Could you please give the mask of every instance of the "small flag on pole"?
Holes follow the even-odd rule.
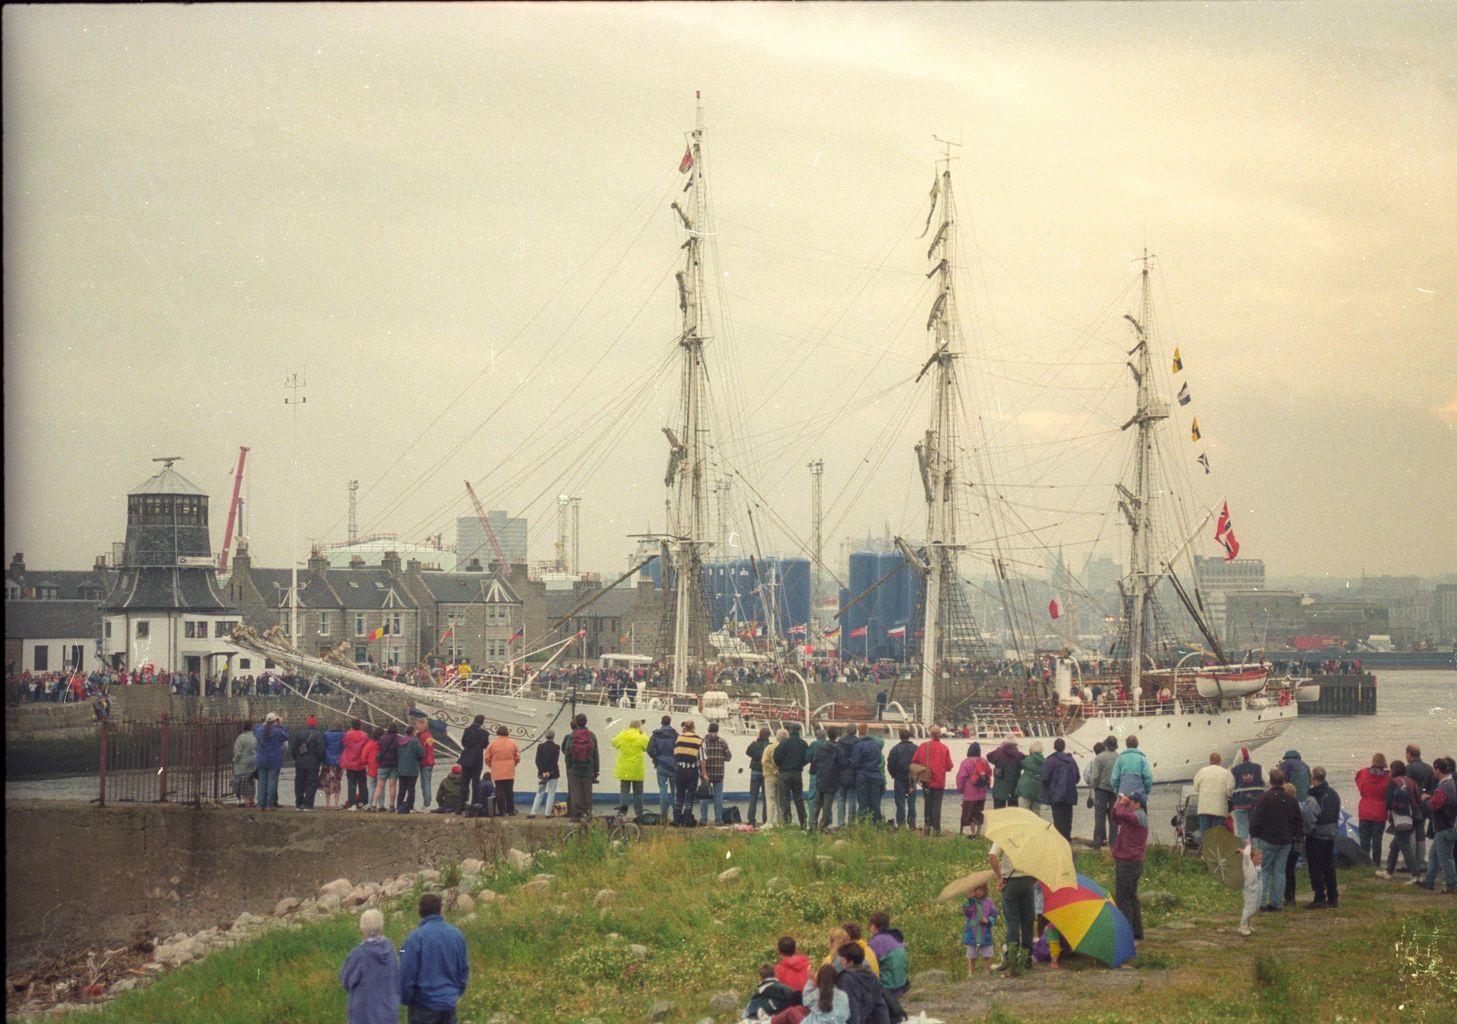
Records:
[[[906,627],[902,625],[893,628],[887,631],[887,637],[902,638],[906,635]]]
[[[685,148],[685,152],[679,166],[680,173],[686,173],[690,171],[694,164],[691,147]]]
[[[1177,396],[1178,401],[1181,406],[1187,406],[1191,401],[1191,396],[1188,384],[1185,382],[1181,387]]]
[[[585,628],[582,628],[576,633],[575,638],[577,639],[581,639],[585,638],[586,634]]]
[[[1197,460],[1204,470],[1207,476],[1211,471],[1210,464],[1207,454],[1201,453]]]
[[[1222,510],[1216,524],[1216,528],[1215,539],[1222,542],[1223,534],[1232,526],[1227,501],[1223,505]]]
[[[1054,621],[1060,617],[1060,608],[1055,598],[1049,601],[1048,610],[1050,616]]]
[[[1181,371],[1183,367],[1182,361],[1179,349],[1177,348],[1173,352],[1172,367],[1172,372],[1177,373]]]
[[[850,634],[852,638],[863,638],[867,636],[867,626],[863,626],[852,630]]]
[[[1196,416],[1192,422],[1191,433],[1191,440],[1198,442],[1201,438],[1201,434]]]
[[[804,635],[807,631],[807,627],[804,623],[799,625],[792,626],[787,630],[787,634],[792,635]]]
[[[452,638],[454,635],[454,626],[452,625],[447,628],[447,630],[442,634],[441,641]]]
[[[822,631],[822,636],[829,638],[833,638],[838,636],[840,632],[840,628],[838,625]]]
[[[373,642],[379,640],[384,635],[386,631],[384,626],[380,626],[371,631],[368,635],[368,641]]]
[[[1240,547],[1232,528],[1227,528],[1224,535],[1223,542],[1226,552],[1226,561],[1234,560],[1237,557]]]
[[[523,639],[524,637],[524,628],[518,628],[512,635],[508,642],[514,643]],[[580,636],[584,635],[582,632],[577,635]]]

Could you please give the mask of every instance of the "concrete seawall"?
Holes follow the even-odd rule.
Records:
[[[159,805],[96,808],[74,803],[15,801],[6,804],[6,958],[12,969],[62,951],[123,945],[143,933],[154,936],[230,922],[242,911],[267,915],[282,896],[311,897],[323,883],[343,876],[357,882],[386,880],[408,870],[437,868],[470,856],[491,862],[512,847],[532,852],[558,843],[566,822],[516,819],[460,819],[452,815],[388,815],[194,808]]]

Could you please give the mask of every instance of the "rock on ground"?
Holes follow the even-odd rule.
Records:
[[[635,943],[629,945],[628,949],[637,959],[646,959],[649,954],[648,947],[642,944]]]
[[[731,881],[737,879],[741,873],[741,868],[737,867],[732,867],[718,874],[718,881]]]
[[[551,883],[547,880],[534,880],[525,884],[520,888],[523,895],[540,896],[547,895],[550,891]]]
[[[739,994],[731,989],[713,994],[709,999],[708,1008],[713,1014],[720,1014],[733,1013],[740,1008]]]
[[[324,884],[319,889],[319,896],[323,897],[332,895],[341,899],[350,893],[354,888],[353,884],[346,878],[340,878]]]
[[[790,882],[786,879],[780,876],[773,876],[765,884],[766,889],[773,891],[782,891],[790,888]]]
[[[664,999],[660,999],[653,1002],[648,1009],[648,1019],[656,1024],[677,1013],[677,1006],[672,1002]]]
[[[484,869],[484,862],[476,858],[466,858],[460,862],[459,867],[462,874],[480,874]]]
[[[285,916],[295,911],[302,905],[302,901],[294,897],[284,897],[277,902],[273,911],[274,916],[279,917]]]
[[[524,870],[532,865],[533,859],[532,855],[518,849],[512,848],[507,851],[505,858],[512,867],[518,870]]]
[[[601,889],[595,895],[593,899],[594,906],[599,907],[605,907],[616,901],[617,894],[614,890],[608,889]]]
[[[459,894],[454,901],[454,908],[458,913],[465,914],[471,913],[475,908],[475,900],[469,894]]]

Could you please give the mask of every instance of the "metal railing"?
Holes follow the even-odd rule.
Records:
[[[196,805],[220,802],[233,788],[233,744],[243,728],[242,719],[196,718],[176,719],[164,714],[158,722],[114,724],[104,720],[100,725],[100,748],[97,804],[115,803],[167,802]]]

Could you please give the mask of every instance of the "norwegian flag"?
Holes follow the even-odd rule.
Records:
[[[685,152],[679,166],[680,173],[686,173],[691,170],[694,164],[691,147],[685,148]]]
[[[1240,547],[1232,528],[1227,527],[1224,534],[1222,542],[1226,550],[1226,561],[1234,560],[1237,557]]]
[[[1215,539],[1223,544],[1223,536],[1230,528],[1232,524],[1227,502],[1223,504],[1222,510],[1216,525]]]

